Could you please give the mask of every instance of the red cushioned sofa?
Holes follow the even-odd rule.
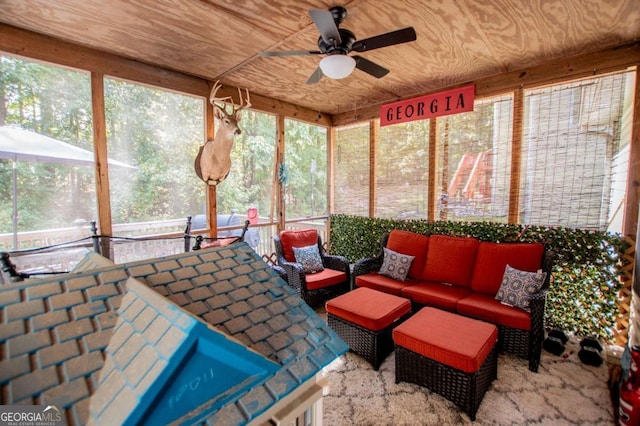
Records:
[[[369,288],[411,299],[415,313],[421,306],[430,306],[497,324],[499,331],[499,348],[529,360],[529,369],[536,373],[538,369],[544,332],[543,323],[545,299],[552,268],[551,256],[540,243],[497,243],[481,241],[475,238],[438,235],[427,236],[407,231],[393,230],[382,237],[381,246],[402,254],[414,256],[405,281],[400,281],[378,273],[383,263],[383,251],[377,257],[357,260],[353,272],[355,286]],[[541,289],[530,300],[530,312],[501,303],[495,297],[501,285],[506,265],[522,271],[536,272],[541,269],[547,274]]]

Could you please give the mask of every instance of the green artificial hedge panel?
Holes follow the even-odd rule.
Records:
[[[394,229],[400,229],[428,235],[438,234],[474,237],[484,241],[501,242],[541,242],[553,253],[554,265],[545,311],[545,327],[558,328],[580,336],[591,336],[613,343],[613,332],[618,312],[618,294],[621,287],[620,277],[624,266],[624,253],[629,246],[620,235],[605,232],[558,227],[533,226],[485,222],[462,222],[386,219],[344,215],[331,215],[330,220],[330,231],[331,253],[344,256],[352,262],[362,258],[375,256],[381,251],[380,241],[383,234]]]

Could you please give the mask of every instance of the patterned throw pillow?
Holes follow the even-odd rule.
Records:
[[[539,291],[543,284],[546,277],[546,273],[541,271],[533,272],[522,271],[507,265],[503,277],[501,286],[497,293],[495,298],[504,304],[520,308],[528,312],[530,310],[529,306],[532,295]]]
[[[321,258],[317,244],[299,248],[293,247],[294,254],[296,262],[301,263],[304,273],[312,273],[319,272],[323,270],[322,258]]]
[[[386,248],[384,248],[384,257],[382,265],[379,272],[381,274],[400,281],[405,281],[412,262],[415,256],[405,255]]]

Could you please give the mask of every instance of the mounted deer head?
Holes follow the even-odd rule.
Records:
[[[241,130],[238,125],[241,118],[241,111],[251,106],[248,89],[244,89],[247,97],[243,99],[241,90],[238,88],[240,103],[237,105],[233,103],[232,97],[216,97],[216,93],[222,86],[218,80],[212,88],[209,99],[210,103],[213,105],[214,115],[219,121],[219,128],[216,130],[214,140],[208,140],[200,149],[194,164],[197,175],[209,185],[216,185],[226,179],[231,167],[231,162],[230,155],[235,135],[241,134]],[[232,105],[232,112],[228,113],[226,107],[227,103]]]

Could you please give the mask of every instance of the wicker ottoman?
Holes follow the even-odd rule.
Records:
[[[364,358],[377,370],[382,362],[393,351],[393,342],[391,334],[394,327],[410,316],[411,312],[411,302],[407,299],[366,288],[358,288],[350,292],[337,297],[326,302],[328,325],[350,346],[351,350]]]
[[[473,421],[485,393],[497,375],[497,345],[498,331],[495,325],[426,306],[393,331],[396,357],[396,383],[403,381],[424,386],[450,400],[463,410]]]

